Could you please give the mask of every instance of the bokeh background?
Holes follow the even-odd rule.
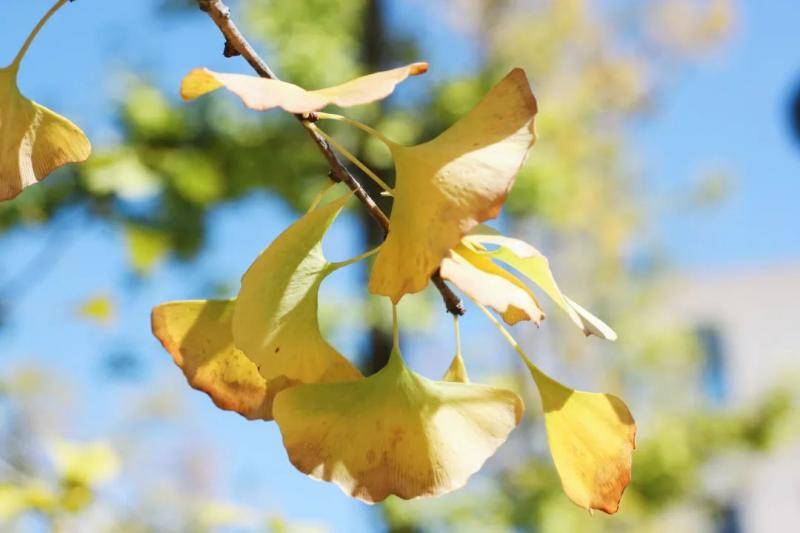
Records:
[[[610,391],[624,397],[640,424],[633,477],[617,516],[589,515],[564,497],[546,449],[537,399],[501,337],[471,309],[463,323],[465,356],[474,378],[519,389],[529,407],[525,422],[464,490],[433,500],[366,506],[295,471],[286,458],[276,426],[217,410],[206,396],[191,389],[149,331],[149,310],[163,300],[234,296],[240,274],[326,182],[325,163],[290,116],[247,112],[235,99],[221,94],[186,105],[177,98],[178,81],[194,66],[248,73],[242,59],[224,59],[218,29],[188,0],[79,0],[65,7],[46,28],[24,62],[19,83],[26,95],[74,119],[92,138],[96,153],[85,165],[64,169],[0,209],[0,529],[11,531],[666,531],[730,533],[788,531],[800,523],[799,302],[800,294],[800,55],[799,14],[795,0],[301,0],[241,0],[232,4],[236,18],[274,68],[286,79],[314,88],[413,60],[429,60],[431,72],[403,83],[391,100],[348,112],[404,143],[432,137],[462,115],[512,66],[525,67],[539,101],[538,141],[497,226],[534,244],[550,257],[562,289],[612,324],[621,337],[615,344],[585,338],[552,308],[542,328],[518,324],[512,330],[544,370],[583,389]],[[326,281],[320,303],[327,338],[368,372],[380,367],[388,354],[387,306],[364,293],[365,271],[354,267]],[[452,331],[437,295],[429,291],[402,302],[404,349],[416,370],[440,376],[453,354]],[[373,246],[379,236],[364,213],[354,208],[339,221],[325,243],[331,259],[343,259]],[[49,0],[4,4],[0,21],[0,63],[11,58]],[[380,146],[349,128],[325,126],[390,182],[391,162]]]

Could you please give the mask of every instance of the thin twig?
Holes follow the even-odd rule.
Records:
[[[225,38],[224,56],[228,57],[241,55],[260,77],[272,79],[279,79],[239,30],[231,18],[230,9],[222,0],[196,0],[199,8],[208,14]],[[373,218],[385,232],[389,232],[389,219],[363,187],[341,162],[327,141],[311,126],[314,120],[313,115],[295,115],[315,143],[330,167],[329,175],[332,180],[343,183],[352,190],[357,199],[363,204]],[[465,310],[462,302],[445,283],[437,270],[431,279],[441,294],[448,312],[454,315],[463,315]]]

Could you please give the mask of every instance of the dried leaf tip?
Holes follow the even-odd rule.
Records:
[[[429,64],[426,62],[417,62],[409,65],[409,75],[414,76],[426,73],[429,68]]]

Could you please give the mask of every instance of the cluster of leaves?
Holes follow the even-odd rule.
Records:
[[[68,202],[76,193],[89,195],[97,206],[105,208],[120,198],[158,193],[158,208],[144,216],[113,204],[115,216],[121,214],[132,237],[155,256],[169,248],[189,254],[197,248],[202,237],[203,213],[215,202],[237,197],[256,187],[269,186],[298,207],[309,202],[305,192],[320,172],[315,168],[316,157],[309,145],[299,141],[302,134],[284,127],[286,119],[279,117],[255,127],[248,123],[219,120],[213,104],[175,109],[152,89],[143,86],[133,93],[122,114],[132,148],[98,157],[79,170],[79,180],[63,180],[46,189],[31,189],[12,209],[30,204],[35,217],[43,205],[46,211]],[[591,230],[602,227],[608,229],[618,211],[611,208],[598,222],[596,209],[588,209],[598,195],[608,196],[614,190],[603,177],[614,171],[606,166],[592,165],[593,156],[613,150],[612,142],[593,144],[591,139],[575,138],[575,123],[588,124],[587,115],[595,116],[607,102],[595,101],[591,109],[579,107],[549,109],[544,112],[546,140],[537,152],[537,164],[522,171],[516,193],[508,202],[512,214],[526,214],[532,202],[545,208],[547,217]],[[467,292],[472,285],[475,298],[498,311],[511,324],[516,316],[538,317],[540,313],[523,294],[528,288],[501,274],[489,279],[501,285],[506,302],[490,300],[497,293],[477,290],[482,285],[470,282],[471,267],[492,264],[494,274],[501,270],[493,260],[506,261],[497,254],[514,257],[488,240],[489,247],[467,235],[466,242],[458,242],[440,264],[445,277]],[[439,96],[441,105],[423,129],[433,132],[463,111],[456,103],[473,101],[485,85],[485,79],[450,87]],[[620,84],[631,78],[599,62],[595,77]],[[307,67],[296,71],[316,83],[333,69],[317,71],[305,64],[300,50],[291,60]],[[554,298],[573,316],[578,312],[563,296]],[[620,99],[612,105],[628,105],[620,95],[630,94],[624,91],[603,91]],[[263,21],[278,25],[282,17],[262,17]],[[506,42],[519,48],[519,40],[508,34]],[[573,177],[595,175],[599,179],[581,180],[579,185]],[[541,254],[529,252],[517,260],[529,260]],[[566,199],[582,208],[563,209]],[[229,309],[211,309],[211,315],[233,312]],[[130,180],[106,180],[108,176],[130,176]],[[534,69],[538,80],[549,65]],[[531,47],[542,57],[548,57],[541,47]],[[552,31],[564,31],[564,24],[555,24]],[[462,89],[462,98],[453,98],[456,88]],[[270,151],[262,150],[265,139],[269,139]],[[204,367],[209,372],[211,383],[217,371]],[[289,168],[293,179],[281,179]],[[525,37],[538,35],[528,27]],[[339,21],[334,14],[321,20]],[[289,10],[288,3],[272,10]],[[575,161],[575,166],[563,166],[564,161]],[[219,324],[205,324],[210,332]],[[348,54],[333,54],[338,61]],[[8,216],[9,223],[23,217]],[[361,2],[341,2],[352,7]],[[559,51],[544,48],[557,57]],[[624,230],[606,233],[619,236]],[[555,174],[565,179],[550,180]],[[142,258],[143,269],[150,262]],[[195,377],[205,373],[190,371]],[[345,64],[343,71],[353,67]]]
[[[585,333],[615,339],[615,332],[559,291],[545,257],[527,244],[497,234],[480,223],[497,215],[535,138],[533,120],[538,109],[524,72],[515,69],[492,89],[473,110],[434,140],[409,147],[395,143],[363,123],[317,111],[332,102],[346,108],[384,97],[405,77],[428,70],[424,63],[373,74],[327,89],[308,91],[287,82],[197,69],[184,79],[181,93],[188,100],[224,87],[240,97],[248,108],[263,111],[277,106],[310,120],[339,119],[360,127],[386,144],[395,161],[396,185],[393,189],[315,124],[309,123],[394,199],[388,237],[380,247],[347,262],[329,263],[322,253],[321,240],[350,194],[324,204],[320,199],[263,252],[243,277],[241,288],[235,301],[170,302],[154,310],[153,329],[194,386],[208,393],[220,407],[237,411],[249,418],[276,419],[292,464],[308,475],[337,483],[348,493],[367,502],[381,501],[392,493],[404,498],[438,495],[462,486],[519,423],[524,406],[513,391],[470,384],[459,348],[444,382],[432,382],[409,370],[400,354],[395,308],[394,345],[386,367],[366,379],[321,337],[316,314],[319,285],[330,272],[377,253],[368,286],[371,293],[389,297],[395,306],[405,294],[420,292],[438,269],[472,299],[516,346],[512,338],[483,305],[496,310],[509,325],[525,320],[537,323],[545,318],[531,289],[502,265],[515,268],[549,294]],[[628,480],[636,427],[626,406],[615,396],[577,392],[549,378],[519,350],[541,394],[551,449],[567,494],[580,506],[614,513]]]
[[[525,319],[538,324],[545,317],[532,291],[501,264],[516,268],[555,299],[585,333],[615,339],[613,331],[559,291],[543,255],[525,243],[499,236],[479,224],[497,216],[535,139],[534,120],[538,108],[523,70],[515,69],[493,88],[471,112],[434,140],[413,146],[399,145],[361,122],[317,112],[331,103],[346,108],[383,99],[406,77],[426,72],[427,63],[371,74],[331,88],[312,91],[281,81],[196,69],[185,78],[180,92],[187,101],[224,87],[240,97],[248,108],[263,111],[276,107],[303,117],[307,127],[321,135],[394,198],[388,237],[378,249],[343,263],[328,263],[321,251],[322,238],[350,195],[320,205],[323,195],[258,258],[244,277],[236,301],[176,302],[153,310],[153,329],[195,386],[209,393],[222,408],[237,410],[249,418],[276,419],[291,460],[303,473],[335,482],[351,495],[373,503],[393,494],[406,498],[438,495],[462,486],[520,422],[523,402],[511,391],[469,384],[459,348],[445,382],[431,382],[409,370],[400,354],[397,316],[395,307],[394,346],[387,366],[367,379],[323,339],[317,323],[317,292],[324,278],[335,270],[377,253],[368,286],[371,293],[389,297],[395,306],[405,294],[423,291],[432,275],[440,271],[476,303],[517,348],[541,393],[552,450],[566,493],[580,506],[614,513],[630,477],[630,460],[636,429],[627,407],[616,397],[577,392],[547,377],[531,361],[483,304],[495,309],[510,325]],[[11,65],[2,72],[7,86],[1,103],[6,168],[0,176],[9,200],[62,164],[87,159],[90,147],[82,132],[72,123],[26,100],[16,91],[15,76],[22,58],[41,27],[67,0],[60,0],[38,24]],[[396,168],[396,186],[392,188],[314,123],[321,118],[344,120],[375,136],[389,148]]]

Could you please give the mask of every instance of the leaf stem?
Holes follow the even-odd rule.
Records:
[[[341,115],[322,112],[317,112],[316,114],[319,119],[325,119],[341,121],[351,125],[375,137],[384,143],[390,149],[397,144],[390,140],[383,134],[371,127],[361,122]]]
[[[335,270],[361,261],[377,253],[382,245],[382,243],[372,249],[359,255],[349,259],[343,261],[331,263],[331,267]]]
[[[462,353],[461,346],[461,339],[459,321],[459,315],[453,315],[454,325],[454,329],[456,349],[456,357],[461,357]]]
[[[533,375],[534,379],[538,382],[542,378],[553,381],[546,375],[534,364],[511,334],[487,308],[471,297],[468,296],[473,303],[481,310],[494,325],[506,340],[512,347]]]
[[[393,331],[393,352],[399,352],[399,328],[398,319],[397,304],[392,303]]]
[[[10,69],[17,71],[21,62],[31,45],[33,41],[44,26],[48,21],[68,0],[58,0],[40,20],[28,36],[21,48],[12,62],[9,66]]]
[[[385,182],[370,169],[351,152],[323,130],[312,123],[312,128],[319,132],[333,148],[344,156],[355,165],[385,191],[391,194],[392,190]]]

